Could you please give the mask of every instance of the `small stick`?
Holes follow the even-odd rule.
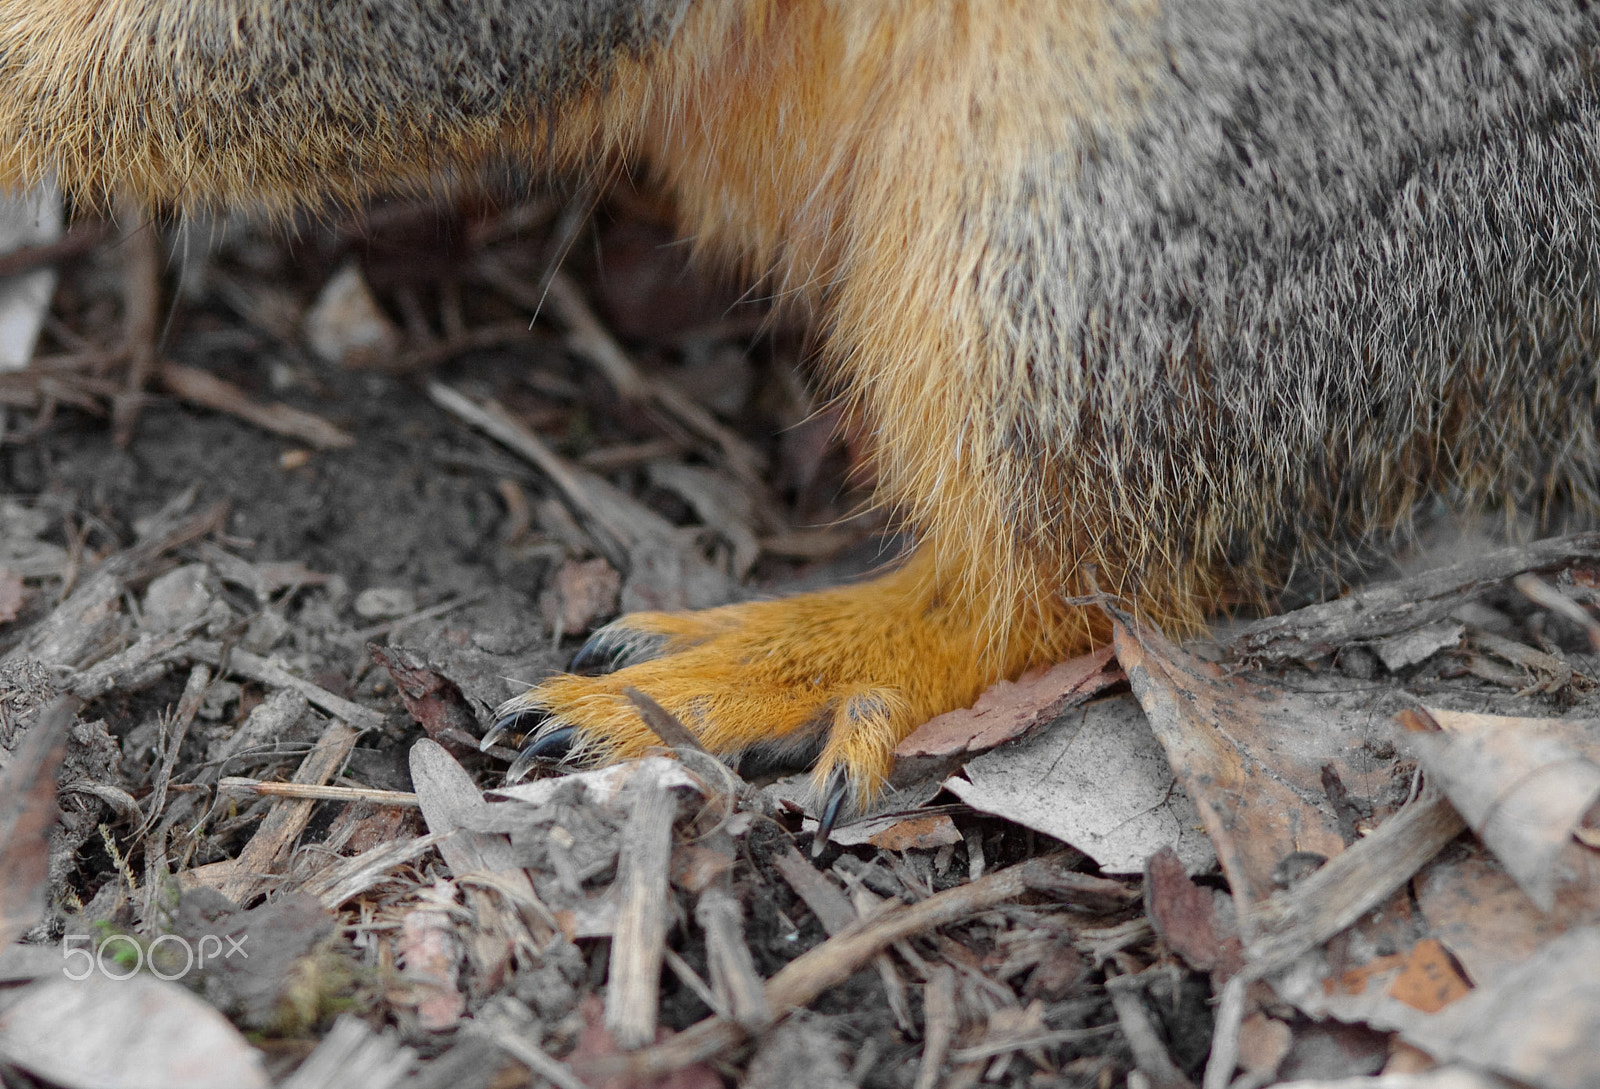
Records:
[[[527,322],[520,319],[493,323],[466,330],[458,334],[388,358],[376,357],[352,364],[350,369],[362,369],[394,374],[433,369],[463,354],[493,348],[514,346],[538,339],[539,335],[531,330]]]
[[[297,676],[266,658],[235,648],[227,658],[228,673],[275,687],[289,688],[299,692],[314,706],[363,730],[382,728],[385,719],[382,714],[339,696],[318,685]]]
[[[219,791],[246,793],[264,796],[306,800],[325,800],[349,802],[368,802],[375,805],[416,808],[419,804],[415,793],[368,788],[346,787],[286,782],[265,781],[247,777],[227,776],[218,781]]]
[[[669,789],[653,779],[640,783],[622,839],[618,862],[619,909],[611,949],[604,1022],[620,1047],[630,1049],[649,1045],[655,1038],[661,973],[667,925],[672,826],[677,804]]]
[[[266,431],[304,442],[317,449],[337,449],[351,447],[356,442],[352,436],[317,415],[280,403],[261,403],[252,399],[239,387],[200,369],[164,362],[154,371],[164,387],[176,397],[193,404],[237,417]]]
[[[57,240],[37,245],[22,247],[0,255],[0,278],[15,276],[42,266],[52,264],[78,256],[91,250],[105,238],[110,229],[104,221],[88,221],[73,225]]]
[[[669,419],[713,449],[732,474],[749,484],[759,482],[762,456],[739,435],[716,420],[712,414],[670,383],[649,377],[637,367],[594,314],[577,285],[562,271],[553,271],[543,292],[525,283],[498,261],[486,257],[478,262],[477,269],[482,278],[508,298],[538,313],[545,302],[567,328],[567,347],[598,368],[623,400],[653,406]]]
[[[955,1000],[955,971],[947,965],[940,965],[934,969],[924,988],[924,1049],[914,1089],[934,1089],[958,1025],[958,1013]]]
[[[1175,1064],[1144,1006],[1142,995],[1145,985],[1139,976],[1118,976],[1106,979],[1106,990],[1111,998],[1124,1037],[1128,1043],[1137,1067],[1147,1077],[1153,1089],[1193,1089],[1193,1084]]]
[[[705,933],[709,975],[716,994],[724,998],[729,1017],[748,1031],[755,1032],[771,1024],[773,1017],[763,986],[764,982],[756,969],[744,938],[741,906],[731,890],[728,876],[725,872],[719,880],[701,894],[695,908],[695,919]]]
[[[158,228],[144,203],[130,197],[119,200],[123,254],[124,338],[128,354],[128,366],[123,391],[114,399],[112,416],[114,441],[118,447],[125,447],[131,442],[144,401],[146,385],[155,369],[160,308],[161,260]]]
[[[158,819],[164,808],[172,774],[188,730],[199,710],[211,680],[210,670],[202,664],[192,667],[170,725],[161,767],[158,771],[145,818],[134,834],[136,838],[147,833]]]
[[[1594,650],[1600,653],[1600,623],[1581,606],[1563,593],[1556,587],[1530,574],[1524,574],[1513,579],[1513,585],[1530,600],[1564,617],[1583,628]]]
[[[427,392],[435,404],[498,441],[539,468],[557,488],[568,507],[584,520],[597,549],[616,567],[627,568],[630,549],[646,538],[672,540],[676,529],[662,517],[597,476],[580,469],[551,450],[542,440],[493,401],[481,405],[443,383],[429,382]]]
[[[684,750],[705,754],[706,749],[686,726],[651,697],[639,689],[630,686],[623,688],[623,693],[639,713],[645,724],[667,746],[680,752]]]

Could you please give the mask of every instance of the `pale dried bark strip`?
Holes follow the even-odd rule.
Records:
[[[659,1002],[659,987],[667,925],[672,828],[677,804],[671,790],[653,777],[640,777],[620,846],[617,883],[619,910],[611,948],[604,1022],[621,1048],[645,1047],[654,1040]]]

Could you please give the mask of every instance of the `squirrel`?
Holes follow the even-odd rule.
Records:
[[[280,210],[413,185],[507,154],[567,168],[638,162],[671,194],[698,252],[763,277],[822,316],[829,370],[870,432],[878,488],[919,539],[906,563],[864,584],[692,613],[628,615],[597,632],[577,658],[600,675],[558,675],[509,703],[496,737],[518,716],[539,715],[527,753],[619,759],[657,743],[624,694],[636,687],[681,719],[711,752],[809,760],[827,819],[874,799],[904,735],[932,715],[969,704],[992,682],[1092,647],[1109,629],[1081,596],[1097,589],[1182,632],[1223,606],[1269,603],[1295,573],[1324,572],[1363,549],[1393,547],[1430,508],[1594,511],[1600,507],[1600,5],[1588,0],[536,0],[0,0],[0,185],[53,176],[83,199],[119,190],[179,206],[250,200]]]

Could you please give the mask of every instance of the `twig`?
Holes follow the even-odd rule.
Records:
[[[161,259],[158,229],[146,206],[135,198],[119,200],[123,254],[124,336],[128,357],[128,364],[123,392],[114,400],[112,415],[114,440],[119,447],[126,447],[132,439],[145,398],[145,389],[156,366],[157,341],[160,309]]]
[[[1582,560],[1600,559],[1600,534],[1589,533],[1537,541],[1528,545],[1501,549],[1464,562],[1353,593],[1341,599],[1252,623],[1236,636],[1227,649],[1234,656],[1251,659],[1276,660],[1320,657],[1344,645],[1381,639],[1445,618],[1458,606],[1486,588],[1528,572],[1548,570]]]
[[[1600,623],[1575,601],[1568,597],[1557,588],[1531,574],[1524,574],[1513,579],[1513,585],[1530,600],[1564,617],[1584,629],[1593,650],[1600,652]]]
[[[191,670],[176,709],[169,724],[161,766],[157,773],[144,820],[135,831],[134,838],[145,835],[159,818],[164,808],[172,774],[188,730],[200,708],[211,679],[210,670],[204,665],[195,665]]]
[[[638,712],[646,725],[664,744],[680,752],[685,750],[705,754],[707,750],[687,727],[649,695],[629,685],[623,689],[623,693]]]
[[[476,265],[481,277],[512,300],[538,313],[546,302],[567,330],[568,348],[597,367],[623,400],[652,406],[687,433],[711,447],[710,451],[731,473],[749,485],[759,482],[763,459],[743,438],[717,421],[710,412],[667,382],[649,377],[639,370],[594,314],[576,284],[560,270],[551,273],[544,293],[525,283],[501,263],[487,256]]]
[[[307,879],[299,890],[319,899],[325,908],[334,911],[345,902],[381,881],[395,868],[424,854],[453,833],[430,833],[422,836],[383,843],[359,854],[338,860],[335,864]]]
[[[109,224],[96,220],[75,224],[58,239],[52,242],[15,249],[0,256],[0,278],[11,277],[45,265],[53,264],[86,253],[100,243],[109,232]]]
[[[530,1039],[538,1034],[529,1032],[529,1025],[519,1023],[499,1011],[492,1002],[472,1020],[465,1022],[465,1030],[488,1039],[535,1074],[560,1089],[589,1089],[588,1085],[577,1077],[568,1065],[549,1056]]]
[[[386,358],[376,356],[351,364],[351,368],[395,374],[432,369],[465,353],[521,344],[537,339],[539,335],[531,330],[527,322],[520,319],[493,323],[467,330],[456,336]]]
[[[253,400],[239,387],[202,370],[168,362],[156,367],[156,374],[165,388],[175,396],[192,404],[234,416],[271,433],[299,440],[317,449],[339,449],[355,445],[353,437],[317,415],[280,403],[261,403]]]
[[[934,969],[924,988],[924,1049],[914,1089],[934,1089],[958,1025],[958,1013],[955,1001],[955,971],[947,965],[940,965]]]
[[[385,720],[382,714],[338,696],[322,687],[294,675],[272,661],[249,652],[234,649],[227,659],[229,673],[272,686],[292,689],[303,695],[309,703],[361,730],[381,728]]]
[[[587,523],[596,546],[615,567],[627,569],[630,549],[647,538],[671,539],[675,529],[665,519],[596,476],[574,466],[551,449],[492,400],[481,405],[441,382],[430,382],[427,388],[429,396],[437,405],[490,436],[539,468],[556,486],[568,506]]]
[[[94,652],[116,620],[117,604],[130,582],[149,575],[161,554],[222,528],[229,508],[227,501],[221,501],[180,522],[181,512],[164,513],[157,526],[152,528],[148,538],[108,559],[43,620],[34,625],[26,638],[5,657],[5,662],[32,656],[50,666],[78,667],[83,659]]]
[[[234,792],[301,800],[326,800],[348,802],[366,802],[376,805],[415,808],[419,805],[415,793],[359,787],[346,787],[286,782],[265,781],[247,777],[227,776],[219,780],[218,789],[222,792]]]
[[[408,614],[352,633],[348,638],[348,642],[364,644],[371,640],[425,620],[436,618],[475,602],[489,595],[490,589],[485,588],[465,593]]]
[[[1140,975],[1111,977],[1106,980],[1106,990],[1111,998],[1124,1037],[1128,1042],[1138,1069],[1147,1077],[1153,1089],[1193,1089],[1193,1084],[1174,1063],[1143,1003],[1144,982]]]
[[[1372,833],[1322,866],[1290,891],[1265,903],[1255,915],[1256,929],[1248,943],[1249,966],[1245,971],[1255,979],[1275,971],[1350,926],[1402,885],[1466,826],[1445,797],[1431,792],[1402,809]]]
[[[748,1031],[756,1032],[770,1024],[773,1018],[760,977],[744,939],[741,906],[732,891],[728,874],[724,873],[700,895],[695,908],[695,919],[705,933],[708,969],[716,994],[725,1000],[726,1015]],[[718,1006],[708,1003],[715,1012]]]

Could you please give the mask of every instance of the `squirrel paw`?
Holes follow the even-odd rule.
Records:
[[[682,722],[711,754],[739,763],[743,771],[810,764],[824,826],[846,813],[860,811],[878,794],[892,766],[895,747],[917,725],[942,711],[969,705],[989,683],[1021,666],[981,652],[972,615],[939,594],[916,561],[899,571],[854,587],[682,614],[631,614],[596,632],[573,660],[574,670],[604,671],[594,676],[558,675],[505,704],[485,744],[512,732],[532,731],[507,777],[515,779],[540,760],[582,763],[632,758],[661,743],[629,699],[628,689],[642,691]]]

